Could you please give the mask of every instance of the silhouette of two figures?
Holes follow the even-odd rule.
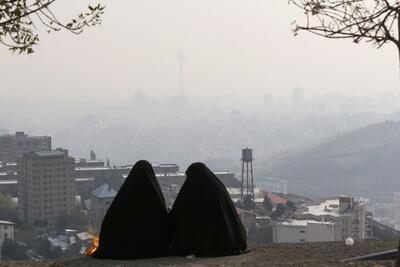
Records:
[[[247,248],[246,231],[237,214],[234,206],[225,187],[211,171],[202,163],[193,163],[186,172],[187,177],[176,199],[171,212],[168,212],[163,195],[151,164],[146,161],[139,161],[135,165],[106,213],[101,228],[98,248],[91,256],[102,259],[121,259],[125,260],[160,257],[173,255],[220,256],[240,254]]]

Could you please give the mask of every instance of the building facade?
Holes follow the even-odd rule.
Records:
[[[243,224],[245,227],[247,233],[249,233],[250,228],[254,226],[256,222],[258,214],[253,212],[238,208],[236,208],[236,211]]]
[[[47,151],[51,150],[51,137],[47,136],[29,136],[23,132],[16,132],[15,134],[5,135],[0,135],[0,161],[5,162],[16,162],[25,153],[33,151],[35,152],[40,151]]]
[[[341,227],[341,236],[340,240],[344,240],[349,237],[356,239],[365,239],[367,234],[367,222],[366,224],[367,206],[368,202],[362,199],[356,200],[350,196],[338,196],[340,197],[322,200],[319,205],[312,205],[306,206],[306,211],[303,212],[302,216],[297,216],[303,218],[314,219],[318,221],[327,222],[327,221],[340,223]]]
[[[72,213],[75,208],[75,201],[76,189],[74,177],[74,158],[68,156],[68,150],[57,149],[52,151],[32,152],[26,153],[18,162],[18,212],[19,218],[23,221],[33,224],[54,225],[59,215]]]
[[[311,220],[293,220],[289,222],[280,222],[276,223],[273,227],[273,243],[293,243],[316,242],[323,242],[338,241],[342,240],[341,237],[341,227],[340,223],[330,222],[323,222]]]
[[[14,240],[14,226],[15,224],[13,222],[5,221],[0,220],[0,247],[6,239],[9,239]]]
[[[260,188],[262,190],[266,192],[278,193],[287,194],[287,181],[285,180],[274,177],[268,177],[268,178],[261,180],[256,181],[256,186]]]
[[[92,192],[91,201],[91,212],[90,210],[92,224],[93,224],[96,229],[99,230],[103,219],[107,211],[113,200],[117,194],[117,193],[111,186],[107,184],[103,184]]]

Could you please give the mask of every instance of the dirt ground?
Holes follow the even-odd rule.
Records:
[[[190,266],[194,267],[215,266],[394,266],[394,261],[372,262],[368,261],[360,262],[341,262],[342,259],[350,258],[363,255],[397,248],[397,242],[385,241],[358,241],[352,246],[346,246],[344,242],[324,243],[286,244],[275,244],[250,247],[249,252],[241,255],[235,256],[212,258],[201,258],[187,259],[183,257],[172,257],[131,261],[96,260],[88,257],[79,257],[71,259],[66,259],[54,262],[1,262],[0,267],[7,266],[11,267],[18,266],[29,267],[33,266],[58,267],[86,266],[90,267],[113,266],[123,267],[126,266]]]

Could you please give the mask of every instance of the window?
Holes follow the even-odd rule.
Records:
[[[300,233],[305,233],[307,231],[303,230],[300,230]]]
[[[300,239],[301,244],[302,243],[305,243],[305,239]]]

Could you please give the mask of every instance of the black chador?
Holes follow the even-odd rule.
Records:
[[[135,259],[168,256],[169,250],[167,212],[165,201],[151,164],[146,161],[139,161],[135,165],[109,208],[105,216],[101,227],[99,245],[92,257],[107,259]]]
[[[187,178],[183,185],[170,213],[171,231],[171,244],[174,251],[179,255],[216,256],[233,255],[241,253],[246,249],[247,245],[245,229],[238,216],[234,206],[225,187],[211,171],[202,163],[195,163],[190,166],[186,172]]]

